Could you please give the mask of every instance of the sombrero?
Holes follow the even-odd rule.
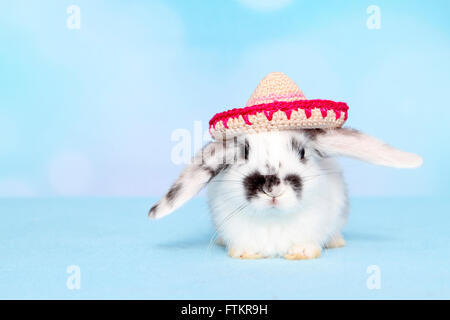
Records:
[[[244,108],[237,108],[216,114],[209,122],[209,130],[213,138],[217,140],[225,139],[236,135],[268,131],[292,129],[335,128],[341,127],[347,119],[348,115],[348,107],[346,103],[318,99],[308,100],[296,84],[286,75],[280,72],[274,72],[268,74],[258,85]]]

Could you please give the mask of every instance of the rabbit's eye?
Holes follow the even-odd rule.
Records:
[[[294,138],[292,138],[291,143],[292,150],[299,156],[300,160],[303,160],[305,157],[305,149],[302,144],[297,140]]]
[[[303,160],[305,156],[305,150],[306,149],[302,148],[299,153],[300,153],[300,157],[302,161]]]
[[[247,139],[245,139],[244,148],[244,159],[247,160],[248,160],[249,152],[250,151],[250,147],[249,143]]]

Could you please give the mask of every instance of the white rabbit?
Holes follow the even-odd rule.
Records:
[[[258,258],[282,256],[288,259],[309,259],[318,257],[323,248],[332,248],[346,245],[340,231],[346,222],[348,213],[348,198],[344,181],[339,167],[333,157],[337,155],[349,156],[375,164],[400,168],[413,168],[422,165],[422,160],[420,156],[398,150],[374,138],[353,129],[342,128],[338,129],[309,129],[272,131],[247,134],[230,140],[216,141],[207,145],[194,158],[168,192],[149,212],[150,218],[161,218],[178,208],[195,195],[203,186],[208,185],[208,201],[213,220],[221,241],[227,248],[230,256],[238,258]]]

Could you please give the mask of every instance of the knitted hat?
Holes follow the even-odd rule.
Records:
[[[280,72],[274,72],[268,74],[258,85],[244,108],[232,109],[215,115],[209,122],[209,129],[211,134],[214,139],[221,140],[227,137],[248,133],[289,129],[335,128],[341,127],[347,119],[348,113],[348,107],[346,103],[327,100],[308,100],[294,82],[286,75]]]

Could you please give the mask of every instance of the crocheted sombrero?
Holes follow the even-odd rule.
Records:
[[[258,85],[244,108],[237,108],[216,114],[209,122],[209,130],[213,138],[219,140],[241,134],[275,130],[292,129],[333,128],[341,127],[347,119],[348,115],[348,107],[346,103],[315,99],[309,101],[294,82],[286,75],[280,72],[274,72],[267,75]]]

